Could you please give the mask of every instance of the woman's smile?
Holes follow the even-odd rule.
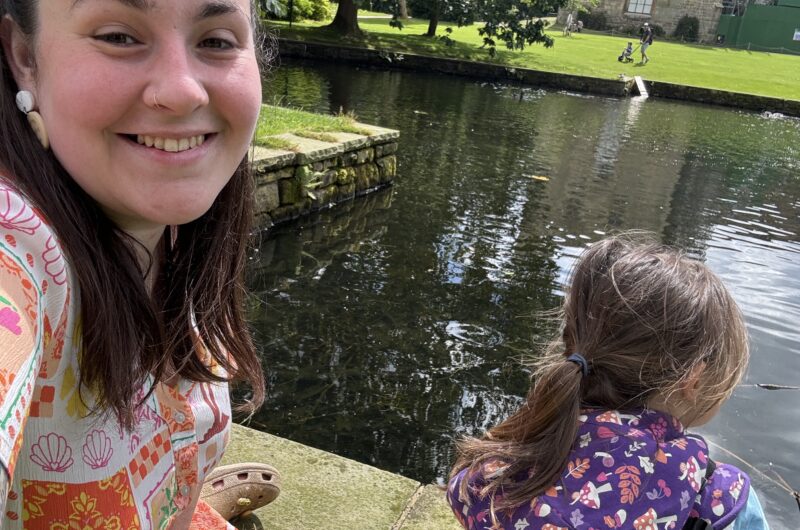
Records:
[[[54,153],[71,176],[123,229],[185,224],[206,213],[245,157],[251,141],[261,103],[260,78],[254,49],[248,2],[230,3],[230,9],[208,10],[204,1],[137,3],[110,1],[81,2],[63,1],[40,2],[42,27],[39,35],[36,76],[31,79]]]
[[[144,135],[136,135],[136,140],[138,144],[143,145],[168,152],[180,152],[190,150],[202,145],[205,141],[206,135],[204,134],[187,136],[178,138]]]

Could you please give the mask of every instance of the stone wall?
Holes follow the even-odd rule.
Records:
[[[412,54],[345,46],[289,40],[281,38],[278,40],[280,56],[309,59],[342,61],[386,68],[440,73],[525,84],[613,96],[626,96],[629,86],[620,80],[608,79],[543,71],[481,62]]]
[[[621,97],[633,95],[634,79],[621,76],[615,80],[538,71],[529,69],[435,57],[431,57],[344,46],[279,39],[279,49],[281,56],[315,60],[332,60],[392,68],[427,71],[521,83],[536,86],[542,86]],[[761,111],[777,112],[800,117],[800,101],[716,90],[706,88],[674,85],[647,81],[648,86],[653,85],[649,95]]]
[[[603,11],[606,15],[609,27],[619,31],[632,26],[639,27],[645,22],[661,26],[665,31],[667,35],[672,35],[680,18],[685,15],[693,16],[699,19],[699,38],[701,42],[715,42],[717,30],[722,9],[722,0],[653,0],[651,14],[644,14],[626,13],[630,0],[603,0],[593,11]],[[562,24],[565,22],[568,12],[562,8],[558,15],[558,22]]]
[[[263,228],[326,208],[391,184],[396,174],[397,165],[396,158],[398,131],[361,124],[357,127],[371,133],[367,135],[348,133],[325,133],[337,141],[331,142],[287,134],[277,137],[297,147],[291,151],[257,147],[253,155],[256,184],[256,223]]]
[[[720,105],[738,108],[744,108],[759,112],[775,112],[791,116],[800,116],[800,100],[786,100],[749,94],[744,94],[675,84],[657,81],[646,81],[650,96],[696,102],[700,103]]]

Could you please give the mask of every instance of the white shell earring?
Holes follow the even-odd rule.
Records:
[[[20,111],[26,114],[30,126],[40,142],[45,149],[49,149],[49,137],[47,133],[43,118],[39,113],[34,110],[35,106],[35,99],[32,93],[26,90],[21,90],[16,95],[16,103]]]

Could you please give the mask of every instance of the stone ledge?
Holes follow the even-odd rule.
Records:
[[[332,143],[288,133],[281,134],[276,137],[296,145],[296,149],[291,151],[255,146],[251,152],[255,171],[269,171],[287,166],[292,164],[305,165],[331,158],[342,153],[395,141],[400,137],[400,131],[361,123],[354,123],[356,127],[371,132],[367,135],[344,132],[335,132],[325,133],[336,139],[337,143]]]
[[[263,462],[275,466],[282,475],[282,491],[277,500],[250,516],[237,521],[237,527],[243,530],[428,530],[459,530],[460,527],[444,502],[443,493],[435,486],[426,486],[407,478],[294,442],[234,424],[231,442],[221,463],[226,464],[249,461]]]
[[[341,154],[344,150],[342,144],[322,141],[316,139],[299,136],[289,133],[277,135],[275,137],[292,143],[297,145],[295,163],[299,165],[306,165]]]
[[[253,162],[253,170],[257,172],[266,172],[282,168],[286,166],[294,164],[296,156],[296,152],[257,146],[253,146],[251,153],[251,158]]]

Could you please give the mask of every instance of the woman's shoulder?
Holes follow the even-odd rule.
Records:
[[[0,237],[0,248],[4,253],[23,257],[31,268],[42,268],[53,284],[62,284],[67,281],[67,267],[60,244],[53,228],[48,224],[43,213],[8,179],[0,176]]]
[[[70,280],[70,271],[61,246],[54,230],[50,227],[41,211],[8,179],[0,176],[0,285],[6,289],[17,284],[31,289],[51,307],[65,303],[68,296]]]

